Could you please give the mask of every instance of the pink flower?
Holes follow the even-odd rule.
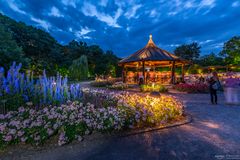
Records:
[[[17,131],[15,130],[17,129],[10,129],[8,133],[12,135],[15,135]]]
[[[27,139],[27,137],[22,137],[21,140],[21,142],[25,142]]]
[[[13,138],[12,135],[7,135],[3,137],[3,140],[7,142],[10,142],[12,139]]]
[[[54,132],[52,129],[48,128],[47,131],[48,135],[51,136]]]
[[[0,133],[4,132],[4,131],[6,127],[6,125],[1,124],[0,127]]]
[[[22,137],[24,135],[24,131],[18,131],[17,135],[18,137]]]
[[[78,141],[81,142],[83,140],[82,136],[78,135],[76,136]]]
[[[0,118],[2,121],[5,117],[3,114],[0,114]]]
[[[25,109],[24,107],[19,107],[18,110],[18,112],[22,113],[23,111],[24,113]]]
[[[39,136],[35,136],[34,139],[35,141],[39,141],[40,140],[40,136],[38,135]]]
[[[59,146],[61,146],[67,143],[67,137],[65,137],[65,132],[61,132],[59,136],[58,143]]]

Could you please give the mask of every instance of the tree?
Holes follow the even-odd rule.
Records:
[[[218,56],[214,53],[210,53],[210,54],[202,56],[202,58],[201,56],[197,62],[197,64],[201,65],[202,66],[213,66],[220,65],[224,65],[224,60],[223,58]]]
[[[3,27],[0,24],[0,62],[1,66],[3,66],[6,70],[10,65],[11,67],[12,62],[15,61],[18,63],[22,63],[26,65],[27,65],[28,60],[24,56],[22,50],[22,48],[18,46],[16,42],[12,39],[12,37],[10,33],[5,31]]]
[[[192,74],[198,74],[202,72],[201,68],[198,64],[194,64],[192,65],[188,68],[187,73]]]
[[[32,26],[27,26],[25,23],[21,22],[17,22],[14,20],[8,17],[1,14],[0,15],[0,24],[4,29],[6,32],[11,33],[12,37],[12,39],[16,42],[17,46],[21,47],[22,49],[22,53],[26,57],[28,57],[31,61],[30,67],[31,66],[37,66],[37,71],[40,67],[40,69],[46,69],[48,74],[49,73],[55,74],[55,65],[61,65],[63,57],[62,50],[62,46],[48,33],[40,29],[38,29]]]
[[[180,46],[177,47],[174,51],[175,55],[176,55],[187,60],[193,60],[193,61],[199,58],[200,54],[200,48],[201,48],[198,43],[194,43],[196,42],[189,44],[184,44]]]
[[[236,65],[240,64],[240,38],[239,36],[235,36],[225,43],[224,44],[223,50],[219,54],[225,58],[225,62],[228,64],[236,64]]]
[[[86,56],[84,55],[81,56],[81,57],[73,61],[72,65],[70,67],[70,75],[72,79],[77,80],[86,80],[88,77],[88,61]]]

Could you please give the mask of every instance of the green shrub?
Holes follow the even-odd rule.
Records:
[[[156,91],[154,92],[159,92],[163,93],[168,91],[168,90],[165,86],[156,84],[145,84],[140,86],[140,90],[143,92],[151,92]]]
[[[118,82],[116,83],[107,87],[110,89],[119,90],[123,90],[129,88],[128,84],[122,83],[123,82]]]

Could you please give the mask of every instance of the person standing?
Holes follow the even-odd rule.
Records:
[[[226,104],[232,105],[231,104],[235,105],[233,104],[238,104],[239,102],[238,98],[238,94],[237,91],[238,93],[239,82],[237,78],[234,78],[234,77],[233,73],[229,72],[227,74],[227,78],[225,80],[225,90],[224,88],[225,96]]]
[[[212,104],[216,104],[218,103],[217,90],[220,89],[220,84],[219,79],[217,73],[218,72],[213,72],[212,75],[213,76],[208,79],[209,86],[209,90],[210,92],[211,102]]]

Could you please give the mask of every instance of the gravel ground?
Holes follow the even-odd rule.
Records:
[[[95,160],[142,160],[149,159],[153,160],[157,159],[170,160],[177,159],[181,160],[186,159],[202,160],[227,159],[240,159],[240,106],[225,106],[223,101],[224,97],[222,93],[219,96],[220,101],[218,105],[211,105],[209,102],[209,94],[183,94],[175,93],[174,95],[183,100],[186,106],[186,111],[193,116],[193,122],[185,125],[172,128],[124,137],[115,137],[107,135],[94,135],[87,137],[83,142],[60,147],[53,147],[50,149],[45,149],[38,151],[17,148],[11,150],[11,152],[5,155],[2,159],[33,159],[40,160],[44,159],[51,160],[80,160],[84,159]]]

